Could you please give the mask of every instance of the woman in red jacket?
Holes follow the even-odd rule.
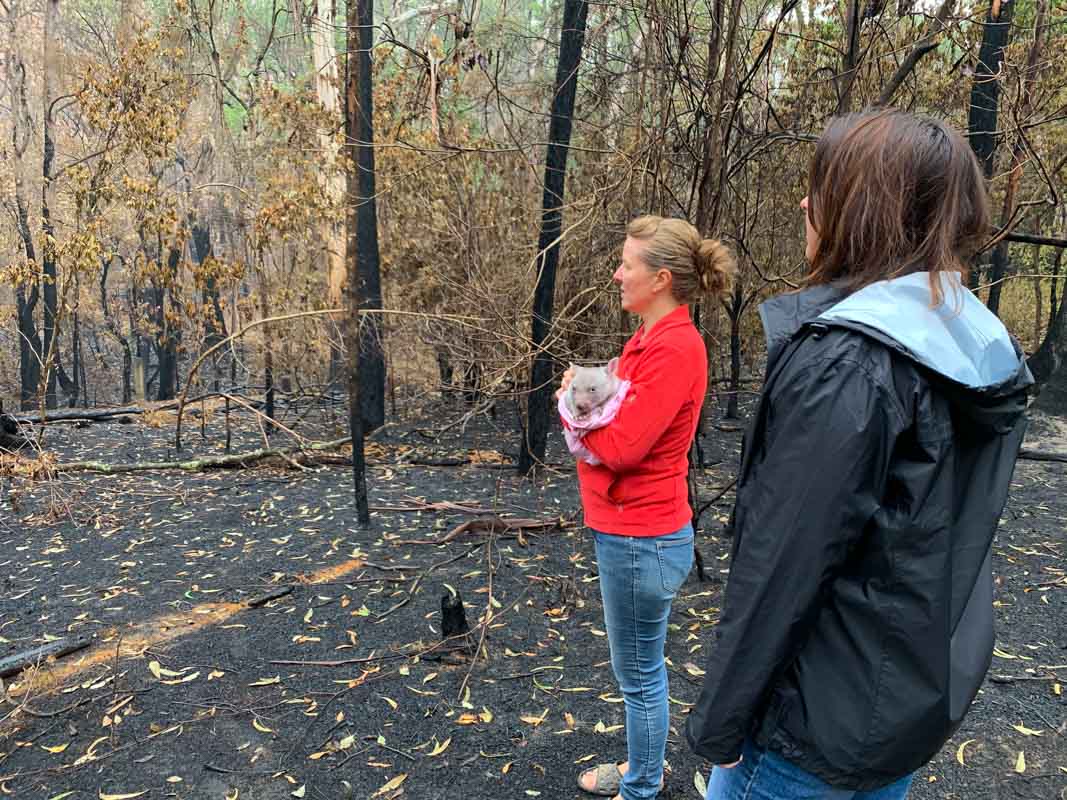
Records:
[[[706,393],[707,361],[703,339],[689,317],[688,302],[726,292],[733,269],[732,256],[718,241],[703,239],[694,227],[683,220],[644,216],[629,223],[621,263],[612,278],[620,289],[622,309],[640,316],[642,324],[623,349],[617,375],[631,385],[615,419],[608,426],[588,432],[581,441],[601,462],[595,466],[579,459],[578,474],[586,525],[593,530],[612,665],[625,700],[628,761],[601,765],[580,775],[579,786],[586,791],[623,800],[654,798],[661,786],[665,745],[669,721],[664,647],[671,602],[689,572],[693,558],[693,532],[687,488],[688,454]],[[565,391],[572,375],[567,371],[560,392]]]

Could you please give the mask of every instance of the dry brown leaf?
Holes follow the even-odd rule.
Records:
[[[543,723],[548,713],[548,708],[546,708],[540,716],[526,715],[520,716],[520,720],[529,724],[535,727]]]

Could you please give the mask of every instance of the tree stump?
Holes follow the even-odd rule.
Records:
[[[442,635],[445,639],[455,636],[463,635],[469,633],[469,627],[465,614],[462,598],[459,594],[446,593],[442,596],[441,602]]]
[[[0,449],[11,451],[16,451],[29,444],[29,440],[23,433],[19,424],[15,418],[7,414],[0,414]]]

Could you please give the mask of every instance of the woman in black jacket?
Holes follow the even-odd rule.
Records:
[[[1033,382],[1018,347],[1001,322],[966,289],[961,278],[989,230],[988,201],[979,165],[962,137],[940,121],[888,110],[835,118],[818,141],[805,201],[809,277],[805,289],[769,300],[760,307],[769,358],[763,395],[745,443],[733,517],[734,544],[723,614],[710,655],[702,692],[686,729],[692,748],[714,764],[707,800],[837,800],[898,800],[906,795],[912,773],[931,758],[959,726],[988,669],[993,647],[990,549],[1024,431],[1027,387]]]

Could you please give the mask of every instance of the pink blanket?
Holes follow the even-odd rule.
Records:
[[[581,442],[587,432],[606,426],[615,418],[630,388],[630,381],[622,380],[618,390],[608,401],[585,416],[577,417],[572,414],[566,403],[566,394],[561,395],[558,402],[558,410],[564,425],[564,433],[570,453],[592,465],[597,465],[602,462]]]

